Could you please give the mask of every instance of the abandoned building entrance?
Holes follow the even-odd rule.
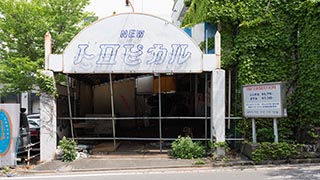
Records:
[[[218,142],[225,141],[225,91],[224,87],[225,79],[225,72],[219,68],[216,58],[221,56],[203,54],[196,43],[182,30],[165,20],[154,16],[136,13],[126,13],[111,16],[97,21],[80,32],[69,44],[61,55],[49,54],[46,60],[46,66],[48,71],[64,73],[68,76],[67,86],[58,87],[60,95],[57,104],[57,118],[58,129],[61,124],[70,128],[69,136],[81,142],[97,144],[106,141],[111,142],[111,151],[116,150],[120,142],[147,141],[161,151],[166,148],[167,144],[179,136],[190,136],[197,140],[208,140],[214,138]]]
[[[98,150],[113,151],[119,148],[124,147],[123,143],[127,141],[136,141],[145,142],[148,144],[138,150],[142,151],[166,149],[172,140],[174,140],[179,136],[189,136],[198,140],[210,140],[210,111],[208,103],[208,77],[206,73],[201,74],[173,74],[169,75],[163,74],[151,74],[139,75],[123,74],[109,75],[105,74],[95,75],[70,75],[70,81],[73,86],[69,86],[71,110],[72,114],[70,117],[68,113],[62,114],[58,114],[58,122],[65,121],[70,123],[71,130],[69,136],[77,140],[81,144],[90,145],[99,149],[93,149],[93,153]],[[103,152],[95,152],[100,154]]]

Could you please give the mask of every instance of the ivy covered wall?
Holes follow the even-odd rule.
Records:
[[[292,108],[290,113],[299,121],[296,121],[297,130],[296,134],[301,138],[304,138],[305,131],[313,131],[315,127],[320,127],[320,57],[320,2],[311,1],[307,1],[300,4],[298,13],[297,14],[297,31],[298,29],[297,45],[299,49],[299,57],[297,62],[296,75],[296,86],[293,98],[292,99]]]
[[[287,86],[287,94],[288,118],[280,120],[279,129],[280,141],[296,141],[301,142],[305,140],[311,140],[308,134],[314,130],[314,128],[320,126],[320,80],[319,76],[320,48],[320,2],[315,0],[304,1],[302,0],[251,0],[241,1],[219,0],[193,0],[189,9],[182,23],[182,26],[188,26],[203,22],[218,23],[221,34],[222,46],[222,64],[224,69],[233,71],[233,78],[236,83],[234,92],[240,92],[241,86],[245,84],[249,84],[280,81],[285,81]],[[273,136],[272,121],[258,120],[258,141],[273,141]],[[244,136],[250,137],[250,123],[244,121],[240,130]],[[234,107],[241,107],[241,94],[238,93],[233,96]],[[241,110],[234,113],[241,117]]]

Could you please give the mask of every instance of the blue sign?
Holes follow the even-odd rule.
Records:
[[[0,156],[5,156],[8,151],[10,147],[11,143],[11,121],[8,115],[5,111],[0,109]]]

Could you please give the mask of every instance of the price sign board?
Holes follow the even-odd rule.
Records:
[[[266,83],[262,84],[244,85],[242,88],[243,112],[243,116],[249,118],[275,118],[286,117],[287,115],[285,100],[285,84],[282,82],[277,82],[273,83]]]

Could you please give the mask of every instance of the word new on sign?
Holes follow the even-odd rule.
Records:
[[[90,48],[92,48],[89,44],[78,44],[78,49],[74,58],[73,64],[75,65],[83,63],[84,60],[94,61],[98,65],[116,65],[120,58],[127,66],[136,66],[142,63],[149,64],[154,64],[159,65],[167,63],[168,64],[183,64],[187,62],[191,57],[192,53],[188,51],[189,44],[169,44],[154,43],[149,47],[145,48],[143,44],[136,44],[130,43],[126,44],[112,43],[102,43],[97,46],[99,47],[97,55],[90,53]],[[119,37],[122,39],[130,39],[135,38],[140,39],[144,37],[144,30],[121,30]],[[95,48],[93,46],[93,50],[97,51]]]

